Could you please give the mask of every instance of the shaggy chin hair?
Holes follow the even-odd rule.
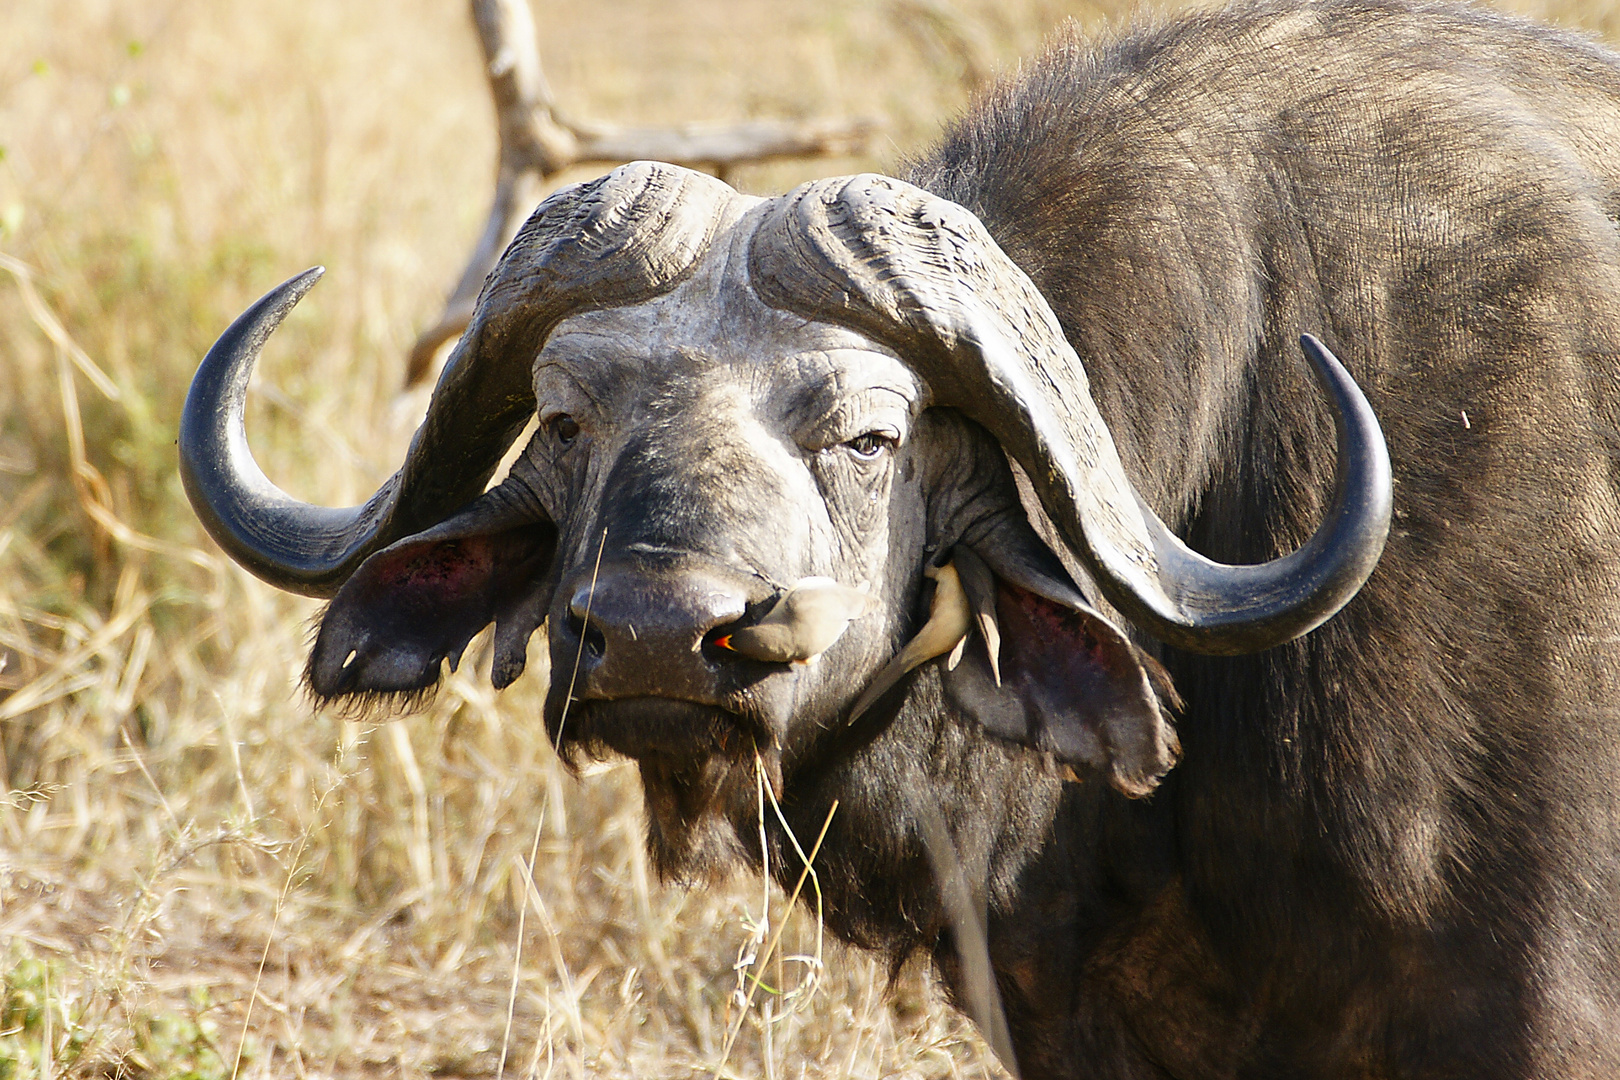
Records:
[[[656,759],[638,761],[647,814],[647,846],[657,873],[662,880],[685,885],[718,882],[738,869],[759,861],[757,831],[746,827],[756,816],[761,795],[752,762],[715,756],[694,771],[674,770]],[[744,838],[753,838],[752,846]]]
[[[721,710],[675,702],[650,700],[632,703],[591,703],[569,716],[558,750],[566,765],[575,769],[582,759],[628,758],[638,765],[646,804],[648,852],[661,879],[684,884],[713,882],[760,857],[756,827],[764,783],[779,793],[781,786],[781,750],[745,719]]]

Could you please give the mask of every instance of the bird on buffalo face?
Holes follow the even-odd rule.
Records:
[[[294,503],[253,465],[241,426],[246,379],[262,342],[318,276],[310,271],[272,292],[228,330],[200,367],[181,426],[182,474],[198,514],[232,557],[277,586],[331,598],[307,667],[319,697],[420,692],[492,621],[496,685],[518,677],[529,637],[544,626],[557,671],[579,664],[577,686],[552,685],[543,718],[567,759],[621,753],[639,762],[655,862],[667,877],[696,880],[759,859],[751,759],[758,748],[792,827],[811,836],[839,801],[818,863],[831,928],[895,959],[923,950],[964,1001],[971,988],[925,838],[940,821],[967,889],[984,905],[983,943],[1023,1077],[1620,1077],[1620,127],[1620,58],[1583,38],[1470,7],[1401,0],[1248,3],[1164,21],[1092,46],[1070,37],[994,89],[896,179],[869,175],[815,181],[777,198],[745,197],[712,177],[643,161],[556,193],[537,209],[492,273],[401,469],[366,505],[341,512]],[[485,490],[498,461],[531,417],[539,424],[502,482]]]

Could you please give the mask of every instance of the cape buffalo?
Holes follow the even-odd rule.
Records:
[[[261,344],[318,273],[291,280],[237,320],[198,370],[180,432],[183,474],[197,512],[229,553],[269,582],[330,599],[307,667],[321,698],[422,692],[492,620],[496,686],[518,677],[531,633],[548,626],[554,671],[579,673],[552,683],[543,718],[567,758],[618,752],[639,762],[657,866],[687,880],[754,859],[756,750],[797,833],[814,835],[839,799],[819,865],[831,927],[896,959],[922,949],[962,995],[970,982],[924,841],[937,822],[984,911],[987,946],[1018,1066],[1026,1077],[1616,1077],[1620,1068],[1620,228],[1620,58],[1581,38],[1467,7],[1401,0],[1284,0],[1183,17],[1092,47],[1067,39],[978,104],[899,180],[869,175],[818,181],[772,200],[744,196],[700,173],[641,162],[557,193],[536,211],[493,272],[399,473],[362,507],[331,511],[291,501],[254,466],[241,427],[246,378]],[[506,478],[484,492],[504,451],[531,417],[539,424]]]

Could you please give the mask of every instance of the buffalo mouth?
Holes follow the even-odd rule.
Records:
[[[771,784],[780,787],[779,751],[766,726],[722,707],[664,698],[575,701],[562,723],[547,723],[561,756],[572,765],[582,757],[601,759],[619,755],[637,762],[647,807],[649,852],[660,875],[668,880],[704,881],[718,878],[758,853],[745,846],[746,823],[757,818],[759,793],[756,752]]]

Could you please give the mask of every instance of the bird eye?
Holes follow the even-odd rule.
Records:
[[[873,460],[886,450],[892,449],[896,444],[896,439],[882,432],[868,432],[842,444],[857,457],[864,460]]]
[[[580,427],[576,420],[569,414],[559,414],[548,421],[548,425],[554,437],[564,446],[570,445],[580,433]]]

